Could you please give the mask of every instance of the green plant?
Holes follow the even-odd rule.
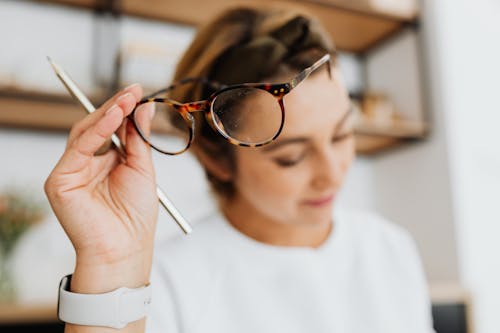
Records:
[[[25,194],[17,190],[9,190],[8,192],[0,193],[0,250],[6,258],[9,255],[14,246],[23,233],[33,225],[41,221],[45,214],[45,209],[39,202],[33,199],[31,195]]]

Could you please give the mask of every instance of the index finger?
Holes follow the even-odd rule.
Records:
[[[95,153],[104,142],[115,132],[122,122],[124,118],[130,113],[136,104],[131,101],[121,106],[114,104],[104,112],[98,120],[88,128],[69,145],[54,169],[53,173],[63,175],[66,179],[68,186],[81,186],[89,183],[92,179],[87,179],[91,174],[88,168]],[[75,179],[68,179],[70,177]]]
[[[81,135],[84,131],[92,125],[96,123],[97,120],[101,118],[103,113],[110,107],[117,102],[118,98],[122,96],[127,93],[130,93],[134,96],[136,103],[142,98],[143,92],[142,87],[138,84],[133,84],[129,86],[118,92],[101,106],[92,113],[88,115],[78,122],[74,124],[69,134],[67,141],[66,147],[69,147],[75,139]]]

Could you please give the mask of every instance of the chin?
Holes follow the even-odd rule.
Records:
[[[326,205],[328,206],[321,207],[307,208],[301,207],[299,214],[301,217],[300,219],[308,224],[321,224],[332,220],[332,213],[333,205]]]

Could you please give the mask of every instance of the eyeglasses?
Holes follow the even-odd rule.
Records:
[[[195,119],[191,113],[196,112],[203,112],[206,119],[210,126],[232,144],[240,146],[255,147],[266,145],[278,137],[283,127],[285,117],[284,96],[289,93],[312,73],[327,62],[328,75],[331,79],[331,59],[330,54],[326,54],[313,64],[302,71],[289,82],[276,84],[268,83],[250,83],[236,84],[227,86],[204,78],[187,78],[141,99],[129,116],[142,139],[159,152],[170,155],[180,154],[187,150],[191,144],[194,137],[195,127]],[[189,83],[199,83],[217,90],[206,100],[184,103],[160,96]],[[149,115],[149,106],[153,103],[157,116],[154,120],[154,124],[161,134],[146,135],[145,122]]]

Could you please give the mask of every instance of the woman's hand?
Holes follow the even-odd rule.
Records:
[[[142,96],[142,88],[138,85],[133,85],[118,93],[97,110],[74,125],[70,132],[65,151],[57,164],[45,182],[45,191],[55,214],[75,248],[77,259],[76,267],[72,282],[72,291],[102,292],[113,287],[125,286],[138,287],[148,281],[150,272],[155,229],[158,215],[159,202],[156,193],[155,175],[150,148],[141,138],[133,126],[132,122],[126,119]],[[113,148],[101,156],[94,155],[116,130],[124,146],[127,155],[125,160]],[[150,125],[150,119],[140,119],[142,124]],[[146,116],[154,113],[152,108],[150,113],[140,113]]]

